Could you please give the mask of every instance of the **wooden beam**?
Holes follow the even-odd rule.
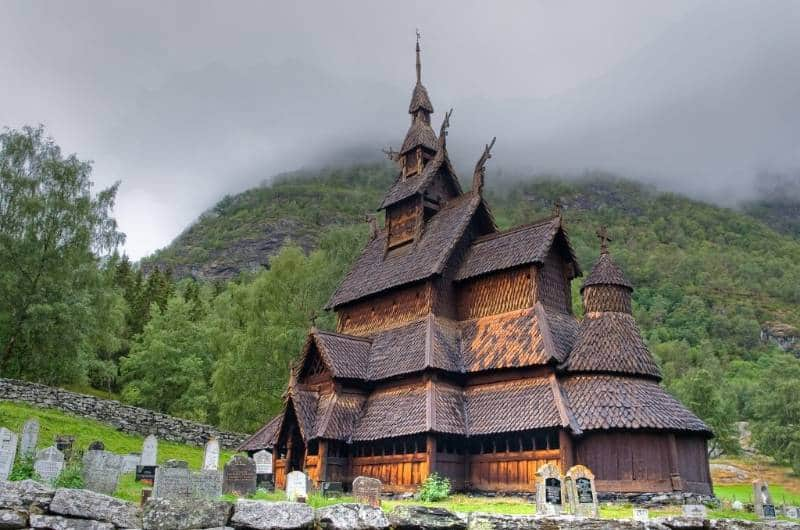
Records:
[[[559,432],[559,442],[562,473],[566,473],[575,463],[575,450],[572,438],[568,432],[564,429],[560,429]]]
[[[672,491],[683,491],[684,487],[683,482],[680,475],[677,444],[676,438],[674,433],[670,433],[668,436],[669,450],[669,460]]]
[[[437,451],[437,442],[436,437],[432,434],[428,434],[426,438],[426,454],[428,462],[428,469],[430,474],[437,471],[436,461]]]
[[[327,456],[328,445],[328,441],[320,439],[318,442],[318,470],[317,474],[319,482],[327,481],[327,464],[328,460]]]

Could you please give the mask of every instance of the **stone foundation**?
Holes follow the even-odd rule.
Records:
[[[712,520],[680,517],[656,518],[647,523],[624,520],[609,520],[562,516],[556,517],[516,516],[474,513],[470,514],[455,514],[442,509],[403,505],[388,514],[379,509],[361,504],[339,504],[317,509],[301,503],[240,500],[236,504],[220,501],[150,499],[142,509],[135,504],[85,490],[53,489],[30,480],[18,482],[0,482],[0,529],[111,530],[122,528],[150,530],[230,529],[253,530],[309,530],[313,529],[336,530],[529,530],[606,529],[699,530],[703,529],[738,530],[775,529],[800,530],[800,523],[781,521],[758,522],[731,520]]]
[[[125,433],[145,436],[153,434],[162,440],[201,446],[211,437],[217,437],[224,448],[237,448],[248,436],[244,434],[221,431],[211,426],[173,417],[146,409],[126,405],[117,401],[103,399],[48,386],[24,381],[0,378],[0,400],[19,402],[58,410],[98,421],[115,427]]]

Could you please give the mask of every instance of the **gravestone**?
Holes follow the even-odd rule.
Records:
[[[52,484],[63,470],[65,458],[62,452],[55,447],[52,446],[37,452],[34,466],[34,470],[41,479],[47,483]]]
[[[707,509],[705,505],[699,504],[684,504],[682,507],[682,512],[684,517],[696,518],[707,519]]]
[[[760,517],[766,519],[776,519],[776,510],[767,482],[760,480],[753,481],[753,492],[755,513]]]
[[[222,495],[222,473],[217,470],[202,470],[191,473],[192,496],[197,498],[210,499],[214,500],[218,498]]]
[[[68,458],[71,453],[74,443],[75,437],[71,435],[58,435],[55,439],[55,447],[64,454],[64,456]]]
[[[273,487],[272,458],[272,454],[264,449],[255,453],[253,457],[256,466],[257,482],[257,487],[269,489]]]
[[[287,500],[294,502],[303,502],[307,501],[309,488],[308,478],[302,471],[292,471],[286,475],[286,492]]]
[[[784,507],[784,515],[787,517],[791,518],[796,519],[800,518],[800,508],[799,508],[795,506],[788,506]]]
[[[642,508],[633,508],[633,517],[634,521],[646,523],[649,522],[649,510]]]
[[[563,479],[559,470],[554,464],[545,464],[538,469],[536,475],[536,494],[537,514],[542,515],[558,515],[563,511],[564,493]]]
[[[157,460],[158,440],[154,435],[150,435],[145,438],[143,444],[139,464],[135,470],[136,474],[135,477],[136,481],[146,482],[144,483],[154,484],[157,467]]]
[[[112,452],[101,450],[88,450],[83,457],[83,465],[82,474],[84,482],[84,486],[86,489],[107,495],[113,495],[116,490],[123,465],[123,457]]]
[[[595,479],[593,474],[590,469],[582,465],[576,465],[569,469],[566,475],[567,479],[567,492],[572,513],[579,516],[595,518],[599,516],[597,495],[595,485]]]
[[[217,438],[210,438],[205,446],[204,453],[204,457],[202,469],[207,470],[218,470],[219,464],[220,447]]]
[[[32,418],[26,421],[23,427],[20,445],[20,455],[26,457],[33,457],[35,456],[38,440],[38,436],[40,427],[38,419]]]
[[[0,428],[0,480],[7,480],[13,468],[17,449],[18,439],[15,433],[4,427]]]
[[[89,451],[101,451],[105,450],[105,447],[104,442],[100,441],[94,441],[92,442],[91,442],[88,448]]]
[[[123,463],[122,472],[123,474],[130,473],[134,473],[139,464],[140,460],[140,454],[136,453],[130,453],[123,456]]]
[[[157,467],[155,471],[154,485],[152,497],[156,498],[190,498],[192,495],[191,475],[186,461],[170,460]]]
[[[157,466],[158,439],[154,435],[150,435],[145,438],[143,444],[139,466]]]
[[[223,493],[244,496],[252,495],[256,490],[256,466],[254,461],[248,457],[240,455],[236,455],[224,466],[223,475]]]
[[[353,495],[358,503],[367,504],[376,508],[381,507],[381,500],[382,484],[380,480],[371,477],[359,476],[354,479],[352,486]]]

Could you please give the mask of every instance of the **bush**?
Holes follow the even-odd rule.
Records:
[[[80,465],[74,464],[70,464],[61,471],[54,484],[54,486],[58,488],[81,489],[84,487],[84,482],[82,476],[82,469]]]
[[[446,499],[451,494],[451,485],[449,479],[441,476],[436,473],[431,473],[420,487],[417,495],[418,499],[424,502],[434,502]]]
[[[19,481],[27,479],[37,479],[39,478],[34,469],[34,458],[31,456],[21,456],[15,461],[14,466],[9,476],[9,481]]]

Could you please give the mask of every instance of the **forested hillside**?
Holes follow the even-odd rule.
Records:
[[[772,433],[761,437],[765,450],[771,442],[786,448],[793,435],[783,430],[789,415],[796,423],[800,415],[772,406],[790,401],[799,390],[800,361],[762,337],[762,329],[791,330],[800,326],[800,241],[790,235],[779,233],[751,215],[699,202],[606,175],[590,175],[578,180],[536,177],[490,182],[487,196],[497,222],[503,228],[527,222],[551,214],[555,200],[562,204],[566,225],[584,269],[588,269],[597,257],[596,228],[605,223],[613,237],[612,251],[638,289],[635,293],[635,315],[651,348],[663,367],[668,387],[716,427],[721,445],[728,445],[734,419],[761,418],[755,429]],[[308,250],[336,234],[348,233],[360,243],[336,247],[338,266],[319,268],[336,274],[308,280],[316,287],[315,302],[321,306],[367,235],[362,216],[375,208],[394,175],[390,167],[376,166],[284,175],[271,186],[263,186],[223,200],[167,248],[144,261],[145,266],[173,270],[178,274],[202,270],[198,277],[214,277],[214,267],[228,272],[250,271],[269,260],[262,254],[255,263],[247,252],[240,252],[242,240],[256,246],[270,240],[270,248],[293,242]],[[254,363],[267,362],[275,371],[277,381],[259,414],[265,417],[276,410],[285,365],[298,349],[293,347],[271,359],[237,357],[219,368],[215,377],[246,377]],[[296,315],[297,336],[283,344],[300,346],[306,322]],[[279,266],[285,259],[302,259],[292,251],[284,251],[276,262]],[[579,282],[574,283],[576,311],[580,312]],[[270,232],[270,226],[293,227],[275,234]],[[254,422],[227,427],[253,428]],[[800,449],[791,453],[800,466]],[[284,303],[273,301],[277,306],[287,309]]]
[[[239,431],[253,431],[279,410],[288,375],[313,320],[320,327],[333,327],[333,317],[321,309],[368,238],[364,214],[375,209],[394,174],[384,165],[292,174],[234,197],[226,197],[172,244],[137,267],[114,252],[122,238],[111,215],[116,186],[97,194],[90,182],[91,166],[73,156],[65,158],[41,128],[0,133],[0,372],[3,376],[105,390],[130,403]],[[762,329],[781,330],[784,349],[791,350],[793,329],[800,327],[800,241],[749,216],[601,175],[593,175],[574,182],[551,178],[489,179],[488,199],[500,227],[509,227],[551,214],[555,200],[562,204],[566,226],[585,271],[599,254],[594,232],[603,223],[613,236],[612,251],[635,285],[634,312],[650,347],[663,368],[666,386],[714,427],[720,446],[730,448],[734,420],[750,419],[758,447],[800,471],[800,360],[763,336]],[[579,281],[574,283],[576,312],[580,313]]]

